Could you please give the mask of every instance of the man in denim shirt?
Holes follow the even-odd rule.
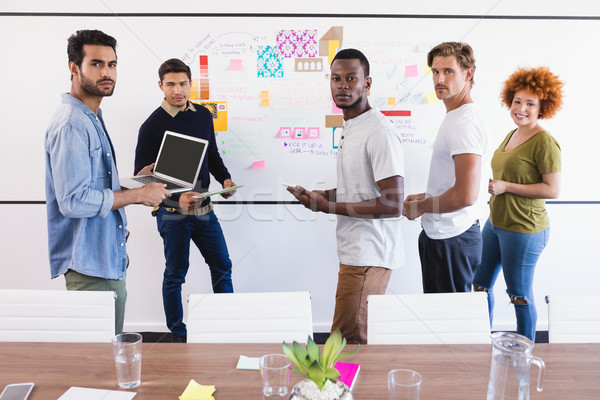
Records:
[[[64,274],[68,290],[100,290],[116,292],[115,313],[116,317],[115,328],[116,334],[122,332],[126,296],[125,279],[128,262],[125,245],[128,234],[126,217],[123,207],[130,204],[139,203],[149,206],[156,206],[171,193],[161,183],[151,183],[141,188],[121,191],[113,147],[109,137],[99,108],[103,97],[112,95],[115,86],[117,61],[115,39],[97,30],[80,30],[69,38],[67,50],[72,83],[71,91],[62,95],[62,101],[48,127],[45,140],[46,160],[46,196],[51,278]],[[141,173],[147,173],[152,167],[148,166]]]

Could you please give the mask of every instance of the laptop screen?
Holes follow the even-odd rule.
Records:
[[[199,164],[203,161],[203,156],[207,143],[204,141],[199,141],[195,138],[176,135],[166,132],[154,170],[155,172],[170,176],[177,179],[195,184],[194,180]]]

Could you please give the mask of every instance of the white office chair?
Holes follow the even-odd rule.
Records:
[[[311,301],[309,292],[275,292],[267,293],[196,294],[190,294],[188,302],[187,343],[271,343],[296,341],[305,343],[309,335],[313,336]]]
[[[548,338],[550,343],[600,343],[600,295],[588,294],[566,295],[557,295],[546,296],[546,302],[548,305]]]
[[[458,344],[491,343],[487,296],[485,292],[463,293],[421,294],[387,295],[368,295],[368,325],[367,344]]]
[[[109,342],[114,335],[115,323],[115,307],[114,292],[90,291],[38,290],[0,289],[0,341],[11,342]]]

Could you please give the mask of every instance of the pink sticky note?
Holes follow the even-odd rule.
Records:
[[[407,65],[405,69],[405,76],[408,77],[417,77],[418,75],[418,69],[417,65]]]
[[[240,59],[231,59],[230,62],[230,68],[228,68],[232,71],[241,71],[242,69],[242,60]]]
[[[253,162],[252,167],[252,169],[263,169],[265,166],[265,162],[264,160],[261,160]]]
[[[338,107],[337,106],[333,100],[332,103],[332,114],[343,114],[343,110]]]

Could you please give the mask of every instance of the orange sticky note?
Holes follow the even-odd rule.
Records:
[[[265,98],[261,99],[261,101],[260,106],[263,107],[269,107],[270,105],[270,100],[268,98]]]
[[[394,97],[388,97],[388,105],[392,105],[392,106],[396,104],[396,98]]]
[[[269,91],[267,90],[261,90],[260,97],[262,99],[268,99],[269,97]]]

